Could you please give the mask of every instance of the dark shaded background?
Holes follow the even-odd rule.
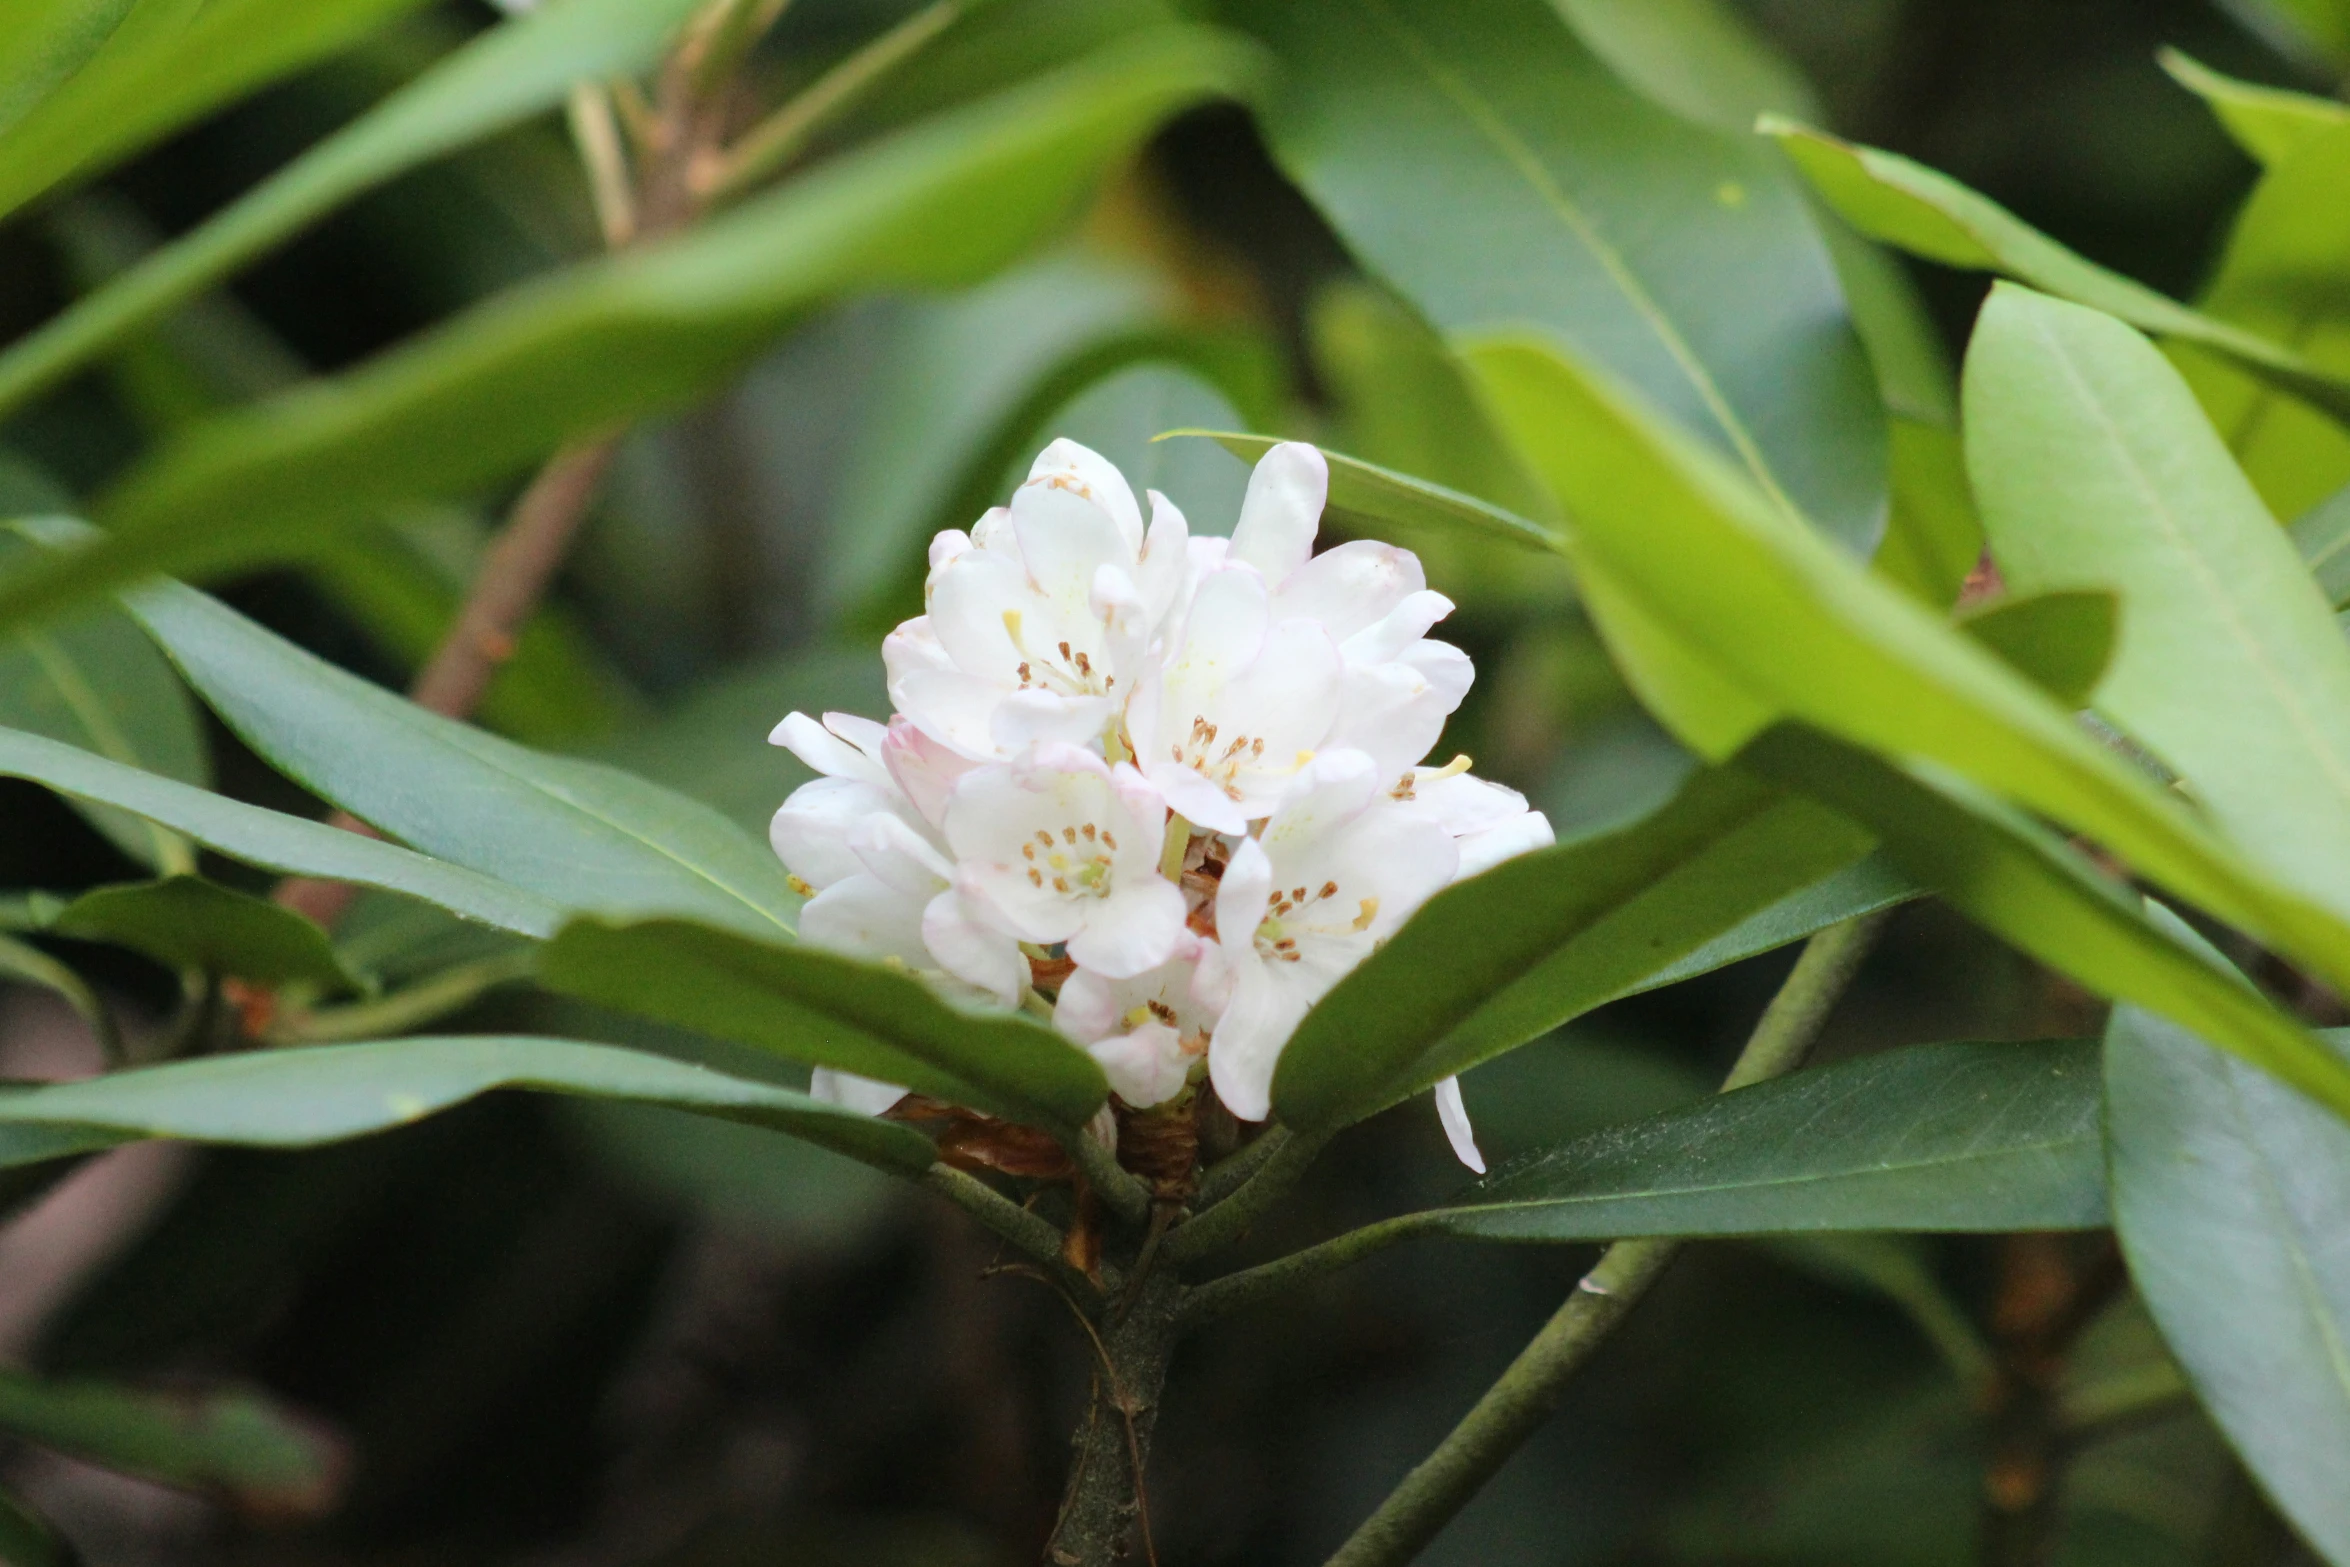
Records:
[[[102,1564],[970,1564],[1030,1561],[1057,1502],[1067,1433],[1085,1391],[1084,1347],[1057,1302],[1018,1278],[980,1279],[993,1245],[954,1213],[784,1140],[650,1112],[498,1098],[402,1133],[307,1156],[207,1153],[169,1180],[150,1224],[7,1347],[59,1372],[244,1375],[338,1425],[358,1456],[342,1506],[311,1523],[247,1518],[46,1456],[15,1454],[6,1471]],[[1716,1561],[1936,1563],[1969,1560],[1978,1457],[1966,1402],[1915,1324],[1887,1300],[1786,1249],[1727,1244],[1694,1250],[1575,1389],[1564,1412],[1426,1558],[1448,1564]],[[878,704],[872,637],[828,611],[816,590],[860,426],[901,305],[879,301],[815,322],[721,402],[640,435],[562,591],[562,612],[611,677],[610,700],[553,741],[613,745],[649,771],[722,762],[751,814],[795,781],[760,737],[788,703]],[[2199,0],[1751,0],[1744,10],[1811,77],[1837,130],[1944,168],[2090,256],[2176,294],[2196,288],[2253,170],[2153,60],[2166,43],[2244,76],[2318,88],[2229,17]],[[1317,1562],[1509,1359],[1589,1263],[1585,1251],[1421,1245],[1224,1326],[1177,1363],[1150,1498],[1165,1562]],[[254,268],[224,300],[0,432],[75,493],[98,486],[151,434],[210,405],[359,358],[592,242],[565,148],[543,127],[402,180]],[[0,334],[25,329],[131,248],[213,211],[487,15],[453,4],[167,145],[89,193],[0,234]],[[1306,399],[1330,395],[1307,325],[1348,264],[1233,110],[1174,125],[1112,200],[1208,301],[1272,334]],[[1466,1090],[1489,1151],[1502,1152],[1692,1098],[1726,1062],[1788,961],[1782,954],[1609,1010],[1472,1076]],[[1481,665],[1460,742],[1575,825],[1619,812],[1669,762],[1572,616],[1489,617],[1467,602],[1456,631]],[[2185,1412],[2102,1441],[2074,1467],[2065,1563],[2286,1562],[2291,1551],[2198,1416]],[[1828,1049],[2086,1031],[2094,1010],[1935,906],[1905,910],[1831,1029]],[[1462,1181],[1423,1102],[1349,1134],[1257,1247],[1270,1250],[1444,1195]],[[230,585],[237,604],[334,659],[396,684],[409,665],[312,574],[275,573]],[[2,784],[7,884],[70,889],[129,871],[46,794]],[[871,31],[894,7],[802,0],[777,47],[779,73]],[[2000,1241],[1958,1238],[1924,1248],[1936,1277],[1981,1321],[2013,1265]],[[614,1021],[506,995],[455,1023],[628,1036]],[[0,997],[0,1062],[71,1047],[36,997]],[[600,724],[694,703],[703,716],[685,740],[598,741]],[[1920,276],[1955,351],[1983,289],[1976,277]],[[281,805],[297,797],[216,732],[227,787]],[[165,978],[123,958],[94,960],[124,995],[161,1009]],[[2097,1330],[2123,1354],[2136,1330],[2124,1301]],[[0,1244],[0,1308],[23,1285]]]

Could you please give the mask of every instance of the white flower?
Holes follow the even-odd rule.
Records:
[[[1315,759],[1259,838],[1242,838],[1233,849],[1216,894],[1216,931],[1231,994],[1210,1044],[1210,1074],[1219,1097],[1240,1118],[1260,1121],[1269,1113],[1271,1082],[1282,1050],[1305,1012],[1457,872],[1458,852],[1442,828],[1385,800],[1373,759],[1360,752],[1339,750]]]
[[[1016,1004],[1027,973],[1014,938],[979,921],[953,887],[953,867],[933,823],[916,799],[941,799],[966,763],[917,736],[899,719],[887,727],[845,714],[827,714],[823,725],[794,712],[770,736],[823,775],[795,791],[771,820],[770,842],[797,879],[814,894],[801,912],[799,935],[810,945],[862,958],[897,962],[917,972],[940,970],[1006,1005]]]
[[[1008,508],[989,513],[971,535],[943,533],[933,545],[924,616],[901,627],[884,644],[892,700],[925,734],[976,760],[1009,757],[1042,740],[1097,746],[1112,729],[1140,674],[1156,622],[1181,592],[1188,528],[1180,512],[1154,493],[1152,523],[1146,535],[1130,489],[1109,463],[1072,442],[1058,441],[1043,454]]]
[[[1054,1026],[1093,1055],[1128,1109],[1178,1102],[1203,1073],[1236,1116],[1264,1120],[1278,1058],[1308,1010],[1443,885],[1551,841],[1549,823],[1518,794],[1451,767],[1419,766],[1473,679],[1467,656],[1426,634],[1452,610],[1409,551],[1364,540],[1313,553],[1329,485],[1326,461],[1312,446],[1277,444],[1256,466],[1231,539],[1191,538],[1183,513],[1153,491],[1148,520],[1116,467],[1072,441],[1054,441],[1006,505],[932,541],[925,614],[898,626],[882,648],[895,714],[889,723],[791,714],[774,734],[823,776],[792,794],[770,828],[776,850],[808,893],[801,934],[813,945],[903,965],[951,994],[983,994],[1006,1006],[1051,995]],[[816,1096],[878,1112],[900,1091],[826,1068],[811,1083]],[[1447,1135],[1464,1164],[1483,1172],[1456,1079],[1433,1095]],[[1118,1123],[1106,1108],[1092,1134],[1114,1147]],[[1171,855],[1173,817],[1188,824]]]
[[[977,768],[960,779],[948,799],[944,832],[958,864],[957,886],[989,910],[1003,929],[1030,943],[1064,943],[1074,962],[1113,978],[1131,977],[1169,961],[1182,937],[1187,909],[1180,889],[1157,873],[1168,821],[1164,800],[1130,764],[1111,766],[1092,753],[1066,743],[1045,743],[1014,763]]]
[[[1147,1108],[1174,1098],[1189,1082],[1192,1069],[1204,1059],[1219,1007],[1210,1000],[1200,980],[1201,959],[1211,945],[1186,930],[1169,962],[1130,978],[1116,980],[1080,967],[1065,983],[1055,1004],[1054,1023],[1066,1036],[1085,1046],[1103,1066],[1113,1088],[1132,1108]]]

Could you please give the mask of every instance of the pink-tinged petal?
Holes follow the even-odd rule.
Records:
[[[1450,614],[1455,606],[1445,595],[1426,589],[1408,595],[1380,618],[1345,637],[1340,648],[1350,665],[1378,664],[1401,658],[1432,626]]]
[[[1137,833],[1132,843],[1121,846],[1121,854],[1130,860],[1155,868],[1164,845],[1169,809],[1162,793],[1130,762],[1121,762],[1110,768],[1111,791]]]
[[[787,748],[808,767],[825,776],[852,779],[886,789],[889,783],[886,771],[872,757],[808,715],[795,711],[782,720],[769,735],[769,743]]]
[[[1445,1078],[1435,1085],[1433,1095],[1443,1129],[1456,1156],[1468,1169],[1480,1176],[1486,1173],[1487,1166],[1477,1144],[1462,1097],[1457,1076]]]
[[[1309,1006],[1275,971],[1284,965],[1243,964],[1233,996],[1220,1019],[1209,1047],[1210,1077],[1219,1099],[1241,1120],[1262,1121],[1270,1114],[1270,1091],[1280,1055]]]
[[[1063,1035],[1080,1044],[1090,1044],[1118,1033],[1125,1025],[1120,985],[1106,976],[1080,967],[1065,980],[1055,1000],[1053,1022]]]
[[[1027,963],[1013,936],[988,924],[982,911],[976,910],[953,889],[941,892],[924,907],[920,919],[919,932],[930,955],[946,973],[981,990],[1004,1006],[1016,1006],[1028,976]]]
[[[989,722],[989,736],[999,754],[1016,754],[1039,744],[1085,745],[1097,742],[1115,718],[1116,704],[1106,696],[1073,697],[1035,688],[1004,693],[996,703]]]
[[[1315,556],[1279,583],[1274,611],[1278,616],[1314,619],[1340,642],[1385,617],[1409,596],[1426,588],[1424,572],[1418,557],[1410,550],[1371,540],[1351,540]]]
[[[1501,824],[1456,839],[1460,862],[1456,880],[1473,876],[1516,856],[1551,846],[1555,841],[1553,829],[1542,812],[1528,811]]]
[[[892,1108],[907,1093],[906,1089],[828,1067],[817,1067],[811,1071],[809,1097],[871,1116],[878,1116]]]
[[[886,738],[887,729],[883,723],[857,715],[838,711],[827,711],[823,716],[824,728],[878,764],[881,760],[881,747]]]
[[[929,966],[929,955],[921,930],[923,902],[869,875],[859,874],[828,888],[802,907],[799,924],[799,938],[811,947],[874,961],[895,960],[917,969]]]
[[[1193,1059],[1184,1052],[1175,1029],[1153,1021],[1125,1034],[1088,1043],[1087,1050],[1103,1068],[1112,1089],[1130,1106],[1137,1109],[1152,1107],[1175,1097],[1185,1086]]]
[[[1448,713],[1457,708],[1473,685],[1475,668],[1469,657],[1459,649],[1441,641],[1423,639],[1404,651],[1397,660],[1417,670],[1438,694]]]
[[[893,795],[859,779],[817,778],[795,790],[770,820],[770,846],[791,872],[807,883],[822,889],[861,872],[863,868],[850,846],[852,828],[869,817],[891,813]]]
[[[901,715],[891,719],[881,750],[882,761],[895,782],[923,819],[935,827],[943,820],[946,798],[955,781],[978,764],[927,735],[909,719]]]
[[[883,640],[882,651],[886,678],[893,690],[897,681],[916,670],[945,670],[954,667],[944,649],[938,642],[928,616],[924,614],[902,622]]]
[[[1036,745],[1030,753],[1013,764],[1015,776],[1028,788],[1047,788],[1056,786],[1059,781],[1055,775],[1065,774],[1107,781],[1111,775],[1110,766],[1102,757],[1074,743],[1047,742]]]
[[[1109,896],[1092,900],[1080,929],[1067,938],[1067,955],[1080,965],[1114,979],[1135,976],[1168,963],[1185,932],[1186,903],[1179,888],[1155,875],[1121,879]]]
[[[1202,939],[1191,984],[1191,998],[1194,1005],[1211,1016],[1221,1013],[1230,1001],[1236,978],[1235,965],[1220,942]]]
[[[1310,555],[1327,495],[1328,465],[1318,449],[1302,443],[1282,443],[1268,450],[1252,471],[1239,517],[1232,534],[1230,558],[1256,567],[1272,582],[1279,583],[1305,564]]]
[[[1034,461],[1023,491],[1046,487],[1064,490],[1089,500],[1109,517],[1119,531],[1129,557],[1142,546],[1144,535],[1140,512],[1129,483],[1115,465],[1096,452],[1066,437],[1053,440]]]

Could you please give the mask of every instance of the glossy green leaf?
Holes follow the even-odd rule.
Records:
[[[1880,835],[1886,857],[1967,917],[2093,990],[2188,1022],[2225,1047],[2333,1105],[2344,1106],[2340,1058],[2310,1032],[2149,917],[2141,898],[2101,873],[2047,829],[1944,767],[1917,761],[1901,767],[1793,724],[1775,729],[1741,753],[1737,765],[1818,799]]]
[[[198,591],[160,582],[132,593],[124,600],[206,702],[260,755],[315,794],[404,843],[542,897],[569,911],[692,914],[740,929],[785,936],[797,900],[771,850],[704,805],[610,767],[536,752],[425,710],[294,646]]]
[[[1083,1124],[1105,1100],[1107,1083],[1094,1059],[1054,1031],[1018,1014],[976,1012],[952,1005],[905,971],[805,948],[758,941],[681,921],[652,921],[624,927],[585,919],[568,925],[540,954],[539,979],[550,988],[622,1011],[760,1047],[791,1059],[852,1072],[994,1114],[1066,1133]]]
[[[1986,1232],[2096,1228],[2108,1223],[2101,1139],[2101,1084],[2093,1041],[1918,1045],[1802,1072],[1525,1156],[1501,1168],[1427,1223],[1442,1232],[1488,1240],[1577,1241],[1651,1235],[1688,1236],[1889,1230]]]
[[[2094,837],[2145,875],[2338,981],[2350,980],[2350,922],[2264,872],[2079,727],[2069,713],[1992,654],[1773,509],[1734,472],[1608,383],[1537,345],[1509,342],[1473,355],[1503,419],[1576,520],[1564,539],[1590,602],[1636,690],[1696,750],[1724,758],[1780,717],[1798,718],[1860,747],[1937,766]],[[2350,1072],[2295,1030],[2276,1064],[2313,1092],[2350,1110]]]
[[[1886,535],[1874,563],[1880,572],[1934,610],[1942,610],[1955,603],[1983,553],[1983,534],[1965,471],[1962,445],[1956,430],[1898,417],[1893,419],[1890,454],[1891,504]]]
[[[325,1512],[339,1490],[348,1458],[332,1435],[262,1395],[228,1388],[198,1387],[149,1390],[97,1380],[54,1380],[15,1370],[0,1370],[0,1429],[109,1468],[189,1489],[227,1495],[243,1508],[299,1516]]]
[[[2295,519],[2290,529],[2292,541],[2325,598],[2337,612],[2350,607],[2350,485]]]
[[[2350,651],[2297,552],[2235,465],[2178,374],[2142,337],[2110,316],[2003,284],[1984,308],[1969,352],[1964,391],[1969,467],[1987,533],[2005,582],[2021,594],[2096,587],[2116,592],[2125,608],[2113,661],[2095,705],[2181,778],[2224,833],[2279,877],[2338,907],[2350,907]]]
[[[100,49],[138,0],[20,0],[0,11],[0,130],[12,124]]]
[[[2350,123],[2313,134],[2266,171],[2235,219],[2215,274],[2197,304],[2206,315],[2295,348],[2305,361],[2334,376],[2350,378],[2350,304],[2340,282],[2350,271],[2350,215],[2338,195],[2350,178]],[[2350,437],[2338,404],[2314,398],[2315,408],[2279,391],[2283,383],[2253,375],[2184,340],[2172,339],[2165,348],[2181,365],[2213,422],[2278,517],[2295,516],[2350,480]]]
[[[49,611],[78,595],[153,571],[190,571],[308,547],[322,528],[400,500],[453,493],[504,474],[572,437],[682,403],[739,367],[775,333],[822,299],[868,289],[970,281],[1002,264],[1066,211],[1099,168],[1173,110],[1246,81],[1252,59],[1230,38],[1177,27],[1144,35],[1020,88],[848,154],[671,242],[575,268],[511,292],[347,375],[199,425],[133,472],[99,508],[112,536],[43,570],[0,583],[0,622]]]
[[[1795,114],[1815,112],[1818,101],[1801,74],[1726,0],[1550,0],[1581,40],[1627,83],[1679,115],[1734,133],[1747,132],[1757,115],[1768,110]]]
[[[2046,292],[2109,313],[2142,329],[2207,348],[2340,415],[2350,415],[2350,377],[2313,362],[2280,342],[2194,309],[2081,257],[2026,224],[1992,201],[1938,172],[1892,153],[1853,144],[1784,119],[1766,116],[1760,128],[1777,139],[1827,203],[1866,235],[1917,255],[1955,267],[1998,272]]]
[[[2300,1096],[2208,1047],[2188,1029],[2131,1007],[2113,1016],[2105,1043],[2111,1173],[2116,1225],[2137,1286],[2207,1409],[2281,1511],[2328,1561],[2350,1560],[2350,1383],[2350,1258],[2341,1242],[2350,1229],[2350,1127]]]
[[[1466,494],[1324,449],[1331,482],[1325,516],[1350,528],[1374,531],[1384,524],[1435,531],[1464,530],[1523,548],[1549,553],[1556,550],[1556,533],[1543,525]],[[1242,461],[1254,465],[1280,438],[1200,429],[1166,431],[1160,439],[1203,438],[1213,440]]]
[[[76,798],[105,804],[158,823],[232,858],[280,874],[319,877],[402,893],[434,904],[472,920],[527,935],[549,935],[562,920],[558,905],[533,893],[464,868],[322,823],[256,807],[126,766],[40,736],[0,728],[0,776],[23,778]]]
[[[1979,606],[1957,617],[1956,626],[2068,707],[2086,706],[2113,659],[2120,612],[2118,596],[2108,590],[2071,588],[2024,592]]]
[[[1520,856],[1437,895],[1309,1013],[1282,1054],[1272,1097],[1281,1121],[1302,1132],[1330,1132],[1528,1040],[1628,990],[1755,915],[1865,855],[1871,840],[1832,813],[1730,773],[1704,773],[1653,816],[1613,833]]]
[[[648,1053],[568,1040],[512,1036],[449,1036],[267,1050],[172,1063],[51,1086],[0,1091],[0,1127],[56,1129],[85,1149],[152,1138],[263,1148],[313,1147],[406,1125],[494,1090],[516,1089],[663,1105],[784,1131],[881,1168],[917,1173],[933,1160],[929,1141],[907,1127],[813,1100],[805,1094]],[[0,1145],[0,1158],[16,1158],[14,1144]]]
[[[75,898],[49,924],[56,934],[131,948],[172,967],[193,969],[270,986],[300,984],[328,992],[361,988],[336,954],[326,932],[307,918],[278,904],[190,876],[175,876],[156,881],[96,888]]]
[[[2265,165],[2277,163],[2311,137],[2337,126],[2350,123],[2350,106],[2334,99],[2244,81],[2215,71],[2176,49],[2164,49],[2158,57],[2161,66],[2178,84],[2205,100],[2227,133],[2255,160]]]
[[[119,607],[93,607],[49,625],[20,628],[0,642],[0,725],[47,736],[143,770],[200,786],[209,783],[210,763],[195,706],[167,662]],[[169,871],[193,868],[186,842],[152,823],[109,808],[83,807],[91,822],[125,853],[154,870]],[[0,563],[20,567],[35,556],[35,547],[12,530],[0,529]]]
[[[1664,967],[1647,974],[1618,994],[1624,996],[1655,990],[1803,940],[1835,924],[1887,909],[1921,896],[1924,889],[1881,852],[1873,852],[1762,909]]]
[[[2232,0],[2230,9],[2288,57],[2320,70],[2350,65],[2350,0]]]
[[[1541,0],[1256,0],[1227,7],[1229,20],[1267,40],[1288,71],[1259,116],[1276,158],[1359,258],[1449,337],[1534,327],[1604,366],[1734,457],[1757,486],[1862,554],[1874,545],[1884,516],[1883,417],[1866,358],[1846,326],[1835,272],[1793,182],[1763,147],[1677,118],[1622,85]]]
[[[492,30],[444,60],[228,207],[0,354],[0,418],[365,190],[409,169],[525,119],[560,101],[572,83],[632,74],[655,58],[677,26],[702,0],[555,0],[544,8]]]
[[[65,180],[88,177],[204,114],[346,46],[395,15],[416,7],[417,0],[141,0],[72,74],[0,135],[0,217]]]

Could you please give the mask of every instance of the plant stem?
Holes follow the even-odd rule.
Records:
[[[1223,1200],[1169,1232],[1162,1250],[1168,1262],[1179,1266],[1197,1260],[1238,1241],[1258,1218],[1284,1195],[1318,1155],[1323,1138],[1293,1135],[1282,1142],[1260,1167]]]
[[[968,0],[934,0],[933,4],[912,15],[848,56],[739,138],[724,154],[704,161],[692,172],[696,191],[713,206],[733,201],[798,157],[822,129],[961,16],[968,7]]]
[[[1138,1178],[1118,1164],[1114,1155],[1081,1129],[1076,1135],[1064,1141],[1064,1146],[1095,1191],[1122,1218],[1130,1222],[1141,1222],[1150,1212],[1151,1199],[1149,1191]]]
[[[1674,1259],[1681,1242],[1656,1238],[1620,1241],[1609,1246],[1544,1328],[1430,1456],[1415,1468],[1328,1562],[1327,1567],[1399,1567],[1416,1556],[1555,1410],[1571,1377]],[[1865,957],[1885,919],[1881,913],[1830,928],[1812,937],[1722,1084],[1726,1093],[1781,1075],[1799,1065]]]
[[[1348,1266],[1401,1241],[1441,1230],[1442,1212],[1410,1213],[1370,1224],[1263,1265],[1219,1278],[1194,1288],[1186,1298],[1180,1326],[1186,1333],[1291,1287]]]
[[[1082,1292],[1092,1293],[1092,1284],[1067,1266],[1062,1259],[1063,1233],[1052,1223],[1005,1197],[979,1179],[944,1163],[934,1163],[920,1176],[921,1184],[952,1201],[1024,1255],[1046,1266],[1065,1287],[1072,1285]]]
[[[1201,1180],[1194,1204],[1195,1211],[1203,1212],[1230,1196],[1294,1135],[1285,1127],[1275,1125],[1206,1171]]]
[[[268,1030],[265,1037],[271,1044],[313,1044],[361,1040],[405,1032],[459,1010],[496,986],[529,978],[535,968],[535,953],[527,948],[455,965],[377,999],[309,1011]]]
[[[1056,1567],[1106,1567],[1127,1557],[1127,1540],[1139,1523],[1145,1559],[1156,1567],[1144,1474],[1168,1363],[1178,1331],[1181,1288],[1171,1273],[1160,1269],[1144,1276],[1130,1310],[1101,1329],[1071,1302],[1096,1357],[1096,1376],[1087,1418],[1074,1437],[1072,1470],[1060,1515],[1047,1546],[1046,1559]]]

